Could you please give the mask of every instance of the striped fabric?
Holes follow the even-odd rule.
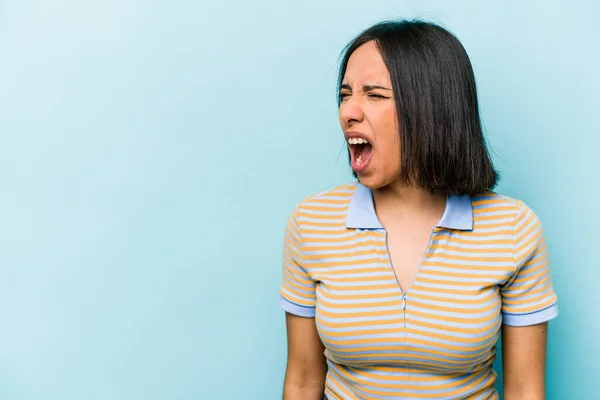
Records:
[[[478,197],[448,196],[445,214],[432,232],[431,239],[412,286],[403,294],[392,270],[386,244],[386,233],[375,215],[371,191],[360,184],[352,183],[308,198],[298,204],[289,219],[285,235],[281,305],[286,312],[305,317],[316,318],[317,329],[325,347],[328,366],[325,393],[328,399],[498,399],[494,386],[497,377],[492,369],[501,324],[524,326],[548,321],[558,315],[557,298],[552,286],[543,233],[538,217],[522,202],[492,192]]]

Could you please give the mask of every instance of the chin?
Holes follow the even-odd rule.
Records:
[[[386,186],[390,183],[380,177],[370,174],[366,175],[358,175],[358,179],[361,184],[366,187],[372,190],[379,189]]]

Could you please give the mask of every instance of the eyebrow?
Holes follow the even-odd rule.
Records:
[[[363,85],[361,89],[365,92],[377,89],[387,90],[390,91],[391,89],[386,87],[375,85]],[[342,84],[344,85],[341,85],[340,89],[349,90],[351,90],[351,86],[347,84]]]

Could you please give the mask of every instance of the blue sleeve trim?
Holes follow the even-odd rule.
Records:
[[[315,313],[316,307],[310,307],[299,305],[295,303],[291,302],[283,297],[280,297],[280,306],[288,313],[302,317],[313,318],[315,317]]]
[[[510,326],[515,326],[517,327],[534,325],[546,322],[555,318],[558,316],[558,307],[556,303],[546,308],[535,312],[524,314],[516,314],[502,313],[503,319],[503,324]]]

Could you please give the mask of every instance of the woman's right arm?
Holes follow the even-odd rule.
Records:
[[[284,385],[283,400],[322,400],[324,396],[325,382],[327,367],[324,351],[324,347],[317,332],[315,318],[304,318],[286,312],[286,319],[288,350],[288,354]]]

